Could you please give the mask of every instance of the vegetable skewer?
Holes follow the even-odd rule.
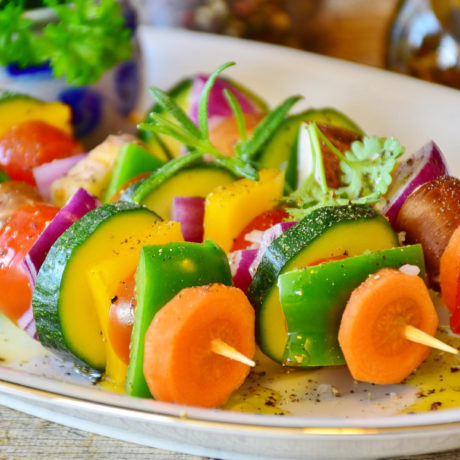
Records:
[[[256,363],[222,340],[218,338],[211,341],[211,351],[219,355],[223,356],[241,363],[249,365],[250,367],[254,367]]]
[[[384,268],[371,276],[353,291],[342,318],[339,333],[339,341],[349,369],[354,379],[371,383],[385,384],[400,383],[428,356],[431,350],[427,346],[407,340],[405,336],[408,324],[413,324],[430,336],[434,336],[438,325],[438,317],[425,284],[420,277],[406,274],[396,269]]]
[[[410,341],[443,351],[457,355],[459,352],[458,350],[441,341],[419,329],[411,325],[406,325],[403,330],[403,334],[406,339]]]

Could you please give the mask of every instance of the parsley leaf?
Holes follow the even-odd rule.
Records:
[[[132,52],[131,31],[126,28],[120,5],[114,0],[76,0],[69,4],[62,4],[57,0],[43,0],[44,4],[53,9],[57,17],[56,21],[48,23],[44,28],[35,27],[34,21],[24,16],[25,5],[24,0],[14,0],[4,5],[0,2],[0,65],[6,65],[14,63],[22,67],[50,63],[55,77],[66,77],[68,83],[76,85],[86,85],[98,81],[104,72],[119,62],[129,58]]]
[[[33,35],[31,31],[33,21],[22,17],[23,9],[23,2],[13,1],[10,2],[6,1],[4,6],[0,1],[0,64],[5,66],[11,63],[17,63],[23,67],[36,64],[38,60],[35,45],[33,42]]]
[[[342,154],[319,129],[315,123],[301,125],[298,146],[300,150],[300,155],[304,157],[305,170],[305,179],[299,188],[283,199],[289,205],[287,210],[292,217],[296,219],[302,218],[317,208],[327,206],[339,206],[351,203],[360,204],[375,204],[387,190],[392,181],[391,173],[395,166],[397,160],[404,153],[404,149],[395,138],[364,137],[362,141],[354,141],[350,150]],[[322,140],[340,160],[340,167],[343,173],[342,180],[343,186],[332,190],[327,185],[322,156],[320,140]]]
[[[351,151],[347,151],[345,154],[346,161],[342,161],[340,165],[343,173],[342,182],[347,186],[339,191],[339,194],[344,194],[355,199],[359,197],[366,197],[367,203],[373,203],[378,201],[379,197],[385,193],[392,181],[391,173],[396,165],[396,160],[404,153],[404,149],[395,138],[380,138],[374,136],[370,137],[365,137],[362,142],[358,141],[354,142],[351,147]]]
[[[130,30],[126,29],[120,6],[113,0],[101,0],[99,3],[87,0],[75,0],[73,7],[65,5],[58,5],[55,1],[47,0],[48,4],[54,9],[59,19],[58,23],[49,23],[44,30],[44,35],[48,40],[49,57],[56,77],[61,77],[65,75],[68,81],[78,85],[93,83],[99,80],[103,73],[120,61],[130,57],[132,49],[130,38]]]

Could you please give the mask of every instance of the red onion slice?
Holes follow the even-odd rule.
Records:
[[[37,334],[36,333],[36,329],[35,320],[34,320],[32,307],[30,306],[22,316],[18,319],[17,324],[20,328],[24,330],[29,336],[36,340],[38,340]]]
[[[382,214],[386,215],[392,225],[394,225],[400,209],[407,198],[418,187],[438,177],[448,175],[448,170],[446,161],[438,146],[432,140],[413,155],[404,163],[397,168],[393,182],[387,194],[387,202],[381,210]]]
[[[69,227],[89,211],[97,207],[99,203],[99,201],[82,188],[80,188],[63,208],[57,213],[55,217],[45,229],[24,258],[24,263],[31,278],[31,285],[34,287],[36,276],[51,247],[61,234]]]
[[[244,292],[246,292],[250,283],[251,283],[252,279],[249,269],[255,258],[257,254],[257,249],[246,249],[242,250],[238,250],[228,254],[228,257],[233,279],[234,286],[240,288]]]
[[[283,233],[297,223],[297,221],[291,221],[287,222],[283,222],[276,224],[268,229],[264,231],[261,239],[259,249],[257,250],[257,254],[249,269],[251,277],[254,277],[256,271],[265,251],[271,243]]]
[[[185,241],[194,242],[202,242],[203,238],[203,224],[204,218],[205,198],[201,197],[196,197],[178,196],[173,198],[171,210],[171,220],[178,222],[180,222],[183,236]]]
[[[56,215],[33,245],[23,260],[24,267],[29,278],[32,289],[34,289],[37,274],[51,247],[58,238],[75,222],[88,212],[99,205],[99,201],[91,195],[85,189],[80,188],[69,201]],[[18,319],[18,325],[28,333],[31,337],[36,338],[35,329],[35,323],[33,316],[32,306]]]
[[[46,200],[51,201],[51,184],[56,180],[64,176],[69,170],[73,166],[87,155],[86,152],[82,154],[76,155],[69,157],[52,161],[36,167],[32,170],[40,195]]]
[[[234,115],[224,95],[223,90],[227,89],[232,92],[240,104],[243,113],[256,113],[261,112],[260,108],[250,99],[250,97],[239,90],[230,82],[218,77],[210,93],[208,107],[208,117],[211,125],[213,122],[214,118],[218,117],[222,119]],[[199,124],[198,117],[199,99],[202,91],[208,79],[208,75],[198,75],[194,80],[191,94],[190,109],[189,114],[191,118],[197,125]]]

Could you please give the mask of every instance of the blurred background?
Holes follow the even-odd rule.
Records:
[[[142,12],[140,16],[142,22],[159,26],[179,27],[264,41],[281,44],[370,65],[384,67],[418,77],[460,88],[460,56],[459,49],[460,27],[460,0],[380,0],[376,1],[362,0],[132,0]]]

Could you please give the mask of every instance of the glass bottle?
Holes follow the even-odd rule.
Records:
[[[451,86],[460,89],[460,0],[404,0],[399,2],[389,30],[386,55],[386,67],[390,69],[405,73],[423,79]]]

